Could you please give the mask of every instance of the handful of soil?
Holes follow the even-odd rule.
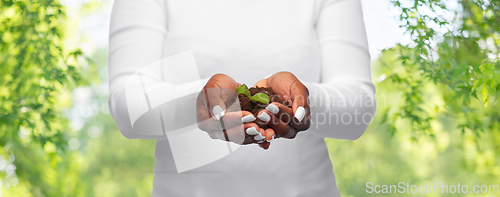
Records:
[[[280,96],[274,92],[272,88],[268,87],[260,87],[252,87],[248,89],[250,93],[242,94],[244,93],[238,92],[238,98],[240,103],[240,107],[242,111],[248,111],[252,113],[256,118],[260,111],[264,109],[269,104],[273,102],[277,102],[283,104],[283,105],[291,108],[291,103]],[[258,93],[262,93],[268,96],[268,103],[264,103],[261,101],[256,101],[256,99],[252,99],[250,97],[253,97]],[[266,129],[270,127],[266,124],[258,119],[253,121],[262,128]],[[244,88],[246,88],[245,84],[239,87],[245,86]],[[248,94],[250,95],[249,98]]]

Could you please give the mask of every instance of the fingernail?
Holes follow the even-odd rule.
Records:
[[[225,113],[221,107],[222,106],[216,105],[213,109],[212,111],[213,115],[214,118],[218,120],[222,119],[220,118],[222,117],[226,114]]]
[[[265,138],[262,134],[258,133],[260,134],[255,135],[254,138],[257,142],[258,141],[265,139]]]
[[[298,107],[295,113],[295,118],[300,122],[302,121],[305,115],[305,109],[301,106],[299,107]]]
[[[267,123],[268,122],[269,122],[271,118],[268,114],[264,112],[265,113],[263,113],[257,117],[259,118],[259,119]]]
[[[270,104],[265,108],[271,112],[271,113],[276,114],[279,112],[279,108],[275,105],[274,104]]]
[[[273,135],[271,140],[265,140],[268,142],[272,142],[270,141],[274,140],[274,136]]]
[[[248,115],[243,117],[242,118],[242,122],[245,123],[251,122],[257,119],[252,115]]]
[[[257,131],[256,128],[252,127],[246,129],[246,133],[249,135],[257,135],[261,133]]]

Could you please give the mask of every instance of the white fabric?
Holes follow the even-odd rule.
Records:
[[[370,59],[360,0],[150,0],[116,0],[112,11],[109,51],[110,99],[110,111],[118,127],[125,137],[136,139],[156,139],[156,162],[152,196],[200,197],[207,196],[282,196],[286,197],[307,196],[339,196],[331,163],[325,142],[324,137],[355,140],[363,134],[375,111],[375,88],[371,80]],[[124,90],[127,81],[143,68],[163,59],[187,51],[193,51],[200,80],[187,76],[190,80],[180,84],[174,83],[175,87],[183,92],[197,92],[202,88],[208,78],[217,73],[225,73],[241,83],[252,85],[259,80],[279,71],[290,71],[306,84],[310,92],[312,121],[311,129],[302,132],[293,140],[278,139],[272,142],[270,149],[265,151],[255,145],[242,146],[227,156],[209,164],[180,173],[175,164],[168,133],[194,132],[197,128],[191,126],[179,125],[176,120],[188,120],[195,124],[194,109],[195,94],[184,95],[185,105],[165,105],[155,108],[140,107],[142,116],[132,118],[137,121],[132,126],[126,99],[132,97],[142,102],[148,91],[152,94],[162,87],[172,87],[154,85],[132,95]],[[177,75],[179,71],[166,72],[170,76]],[[186,158],[193,156],[185,153]],[[182,114],[177,117],[170,114]]]

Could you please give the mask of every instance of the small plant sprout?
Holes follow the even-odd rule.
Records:
[[[264,104],[268,104],[270,100],[269,96],[263,93],[256,93],[254,96],[250,97],[250,100],[260,102]]]
[[[246,96],[251,100],[257,102],[263,103],[264,104],[268,104],[270,101],[270,99],[268,95],[264,93],[256,93],[255,95],[251,96],[251,94],[246,84],[244,84],[236,88],[237,94],[242,94]]]
[[[246,84],[244,84],[236,88],[237,94],[240,95],[238,94],[243,94],[250,98],[251,96],[251,94]]]

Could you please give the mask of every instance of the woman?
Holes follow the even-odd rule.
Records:
[[[157,139],[155,155],[156,159],[152,196],[282,196],[286,197],[305,196],[319,197],[340,196],[324,138],[332,138],[354,140],[362,135],[375,113],[375,88],[371,80],[370,59],[360,0],[131,0],[117,0],[114,5],[111,21],[109,53],[110,97],[110,109],[120,131],[128,138],[139,139]],[[244,119],[245,141],[236,151],[229,145],[230,154],[210,163],[180,170],[183,166],[177,161],[203,157],[203,155],[183,154],[182,143],[164,136],[182,134],[194,128],[179,126],[179,121],[188,120],[196,125],[196,117],[180,115],[179,109],[197,110],[198,115],[209,117],[198,121],[208,120],[215,124],[226,122],[224,118],[233,118],[238,115],[228,112],[223,98],[209,89],[234,90],[241,83],[271,87],[292,100],[293,108],[276,105],[260,112],[257,118],[267,122],[271,128],[267,130],[256,128],[260,133],[249,133],[248,129],[256,126]],[[155,74],[152,64],[170,58],[167,65],[177,65],[165,70],[161,85],[148,86],[147,73]],[[195,60],[194,69],[199,72],[199,77],[177,77],[189,74],[178,68],[194,68],[184,56],[175,55],[191,50]],[[165,98],[166,104],[153,104],[153,93],[187,91],[179,94],[183,99]],[[141,85],[133,86],[141,90],[136,95],[131,89],[134,79]],[[214,102],[204,102],[194,92],[199,92]],[[198,133],[211,131],[198,122]],[[216,141],[226,140],[227,136],[213,135]],[[238,119],[249,114],[244,112],[239,114]],[[141,111],[139,115],[133,115],[131,111]],[[262,135],[266,141],[252,136]],[[288,114],[289,119],[279,114]]]

